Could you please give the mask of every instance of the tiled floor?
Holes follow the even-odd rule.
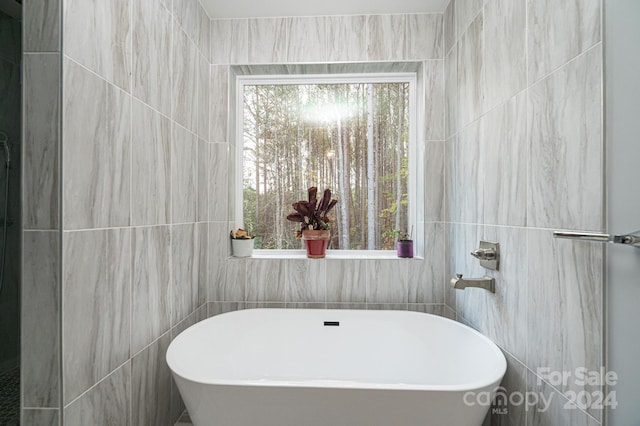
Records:
[[[14,368],[6,371],[0,372],[0,426],[15,426],[19,425],[20,391],[20,371],[18,366]]]

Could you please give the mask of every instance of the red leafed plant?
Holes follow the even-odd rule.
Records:
[[[308,190],[308,201],[301,200],[292,204],[294,211],[287,216],[288,220],[301,223],[301,227],[296,234],[296,238],[301,238],[303,230],[325,230],[329,229],[329,219],[327,215],[336,204],[338,199],[331,199],[331,189],[325,189],[322,199],[318,203],[317,196],[317,187],[310,187]]]

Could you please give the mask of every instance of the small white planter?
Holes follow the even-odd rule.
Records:
[[[252,255],[254,244],[254,239],[232,239],[232,248],[234,257],[251,257]]]

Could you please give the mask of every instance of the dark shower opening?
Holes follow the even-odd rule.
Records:
[[[21,198],[20,182],[21,176],[20,164],[21,128],[21,57],[22,59],[20,3],[13,0],[0,0],[0,343],[0,411],[0,425],[18,425],[20,409],[20,284]]]

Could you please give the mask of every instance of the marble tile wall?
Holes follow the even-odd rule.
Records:
[[[23,420],[50,424],[173,424],[184,408],[163,358],[171,338],[206,313],[209,228],[208,208],[210,143],[210,19],[197,0],[60,1],[47,1],[44,8],[25,7],[25,46],[34,52],[25,54],[25,149],[26,179],[24,216],[26,225],[23,264],[26,275],[23,314],[23,351],[31,354],[24,360],[32,366],[23,377],[25,385]]]
[[[552,406],[545,412],[542,407],[508,407],[508,414],[489,416],[485,424],[535,425],[570,424],[601,424],[603,416],[600,409],[564,409],[568,392],[598,392],[599,386],[579,386],[573,380],[562,386],[553,386],[543,379],[538,369],[547,367],[554,371],[574,371],[578,366],[597,371],[603,364],[602,304],[603,286],[603,248],[598,245],[552,239],[553,229],[604,231],[604,215],[602,109],[602,62],[599,1],[569,2],[560,6],[557,2],[517,0],[451,0],[444,15],[446,108],[445,177],[446,258],[448,275],[493,276],[497,279],[495,294],[475,289],[445,291],[445,306],[456,311],[457,318],[493,339],[507,354],[508,371],[503,384],[508,392],[525,390],[554,397]],[[468,253],[477,247],[480,239],[501,243],[500,271],[484,270]]]
[[[445,93],[443,25],[443,14],[306,17],[211,20],[212,57],[211,76],[210,139],[214,143],[210,152],[209,233],[209,287],[208,300],[223,311],[251,306],[322,307],[407,309],[437,312],[444,315],[445,266],[444,185]],[[419,151],[420,158],[427,164],[424,172],[426,209],[418,213],[420,242],[424,249],[424,259],[402,260],[372,260],[242,259],[230,258],[228,235],[233,208],[226,204],[234,183],[227,180],[234,175],[235,146],[230,135],[234,118],[229,106],[234,85],[231,65],[282,64],[288,66],[305,63],[345,63],[367,61],[418,61],[422,63],[423,97],[425,105],[424,129]]]
[[[45,2],[26,2],[23,11],[23,63],[22,70],[23,92],[23,128],[22,159],[23,175],[22,204],[23,244],[20,251],[22,260],[21,337],[22,369],[21,424],[48,425],[61,425],[61,338],[60,334],[61,282],[61,254],[60,185],[61,113],[60,108],[62,81],[60,41],[61,15],[59,0],[50,0]]]

